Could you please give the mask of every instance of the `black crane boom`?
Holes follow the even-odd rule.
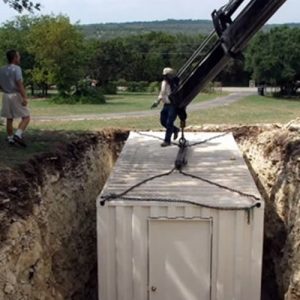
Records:
[[[205,40],[186,63],[178,72],[180,83],[179,87],[170,96],[171,101],[176,106],[180,120],[185,121],[186,115],[185,110],[187,106],[197,95],[209,81],[213,80],[218,73],[223,69],[231,58],[238,58],[251,39],[286,1],[287,0],[250,0],[246,6],[240,11],[233,20],[233,16],[237,11],[245,0],[230,0],[228,4],[222,7],[218,10],[214,10],[212,14],[214,30]]]

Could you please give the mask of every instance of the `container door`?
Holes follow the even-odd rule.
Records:
[[[207,219],[177,220],[167,220],[151,219],[149,222],[149,287],[149,300],[211,300],[211,260],[212,240],[211,221]]]

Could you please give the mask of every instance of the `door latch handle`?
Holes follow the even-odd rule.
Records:
[[[153,286],[152,285],[151,290],[152,292],[156,292],[157,291],[157,287]]]

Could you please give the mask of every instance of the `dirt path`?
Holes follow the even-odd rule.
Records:
[[[102,120],[121,119],[130,117],[133,118],[145,117],[150,116],[154,116],[158,114],[158,110],[149,110],[147,111],[141,111],[129,112],[115,113],[93,114],[74,115],[62,116],[33,116],[32,119],[36,121],[50,121],[54,120],[65,121],[71,121],[94,120]],[[250,91],[245,92],[241,92],[231,93],[230,95],[218,97],[214,99],[199,103],[195,104],[191,104],[188,108],[188,112],[213,108],[222,106],[226,106],[238,101],[254,93]]]

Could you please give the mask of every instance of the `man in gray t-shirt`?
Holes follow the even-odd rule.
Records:
[[[2,102],[1,116],[7,119],[7,133],[8,135],[7,139],[10,145],[16,143],[22,146],[26,147],[23,137],[23,133],[27,127],[30,121],[30,114],[29,110],[27,106],[28,102],[25,89],[23,82],[22,70],[19,65],[20,63],[20,56],[18,52],[14,50],[11,50],[7,52],[8,65],[0,68],[0,89],[4,91]],[[17,118],[21,118],[21,121],[14,135],[13,120]]]
[[[23,81],[22,71],[20,67],[20,66],[14,64],[10,64],[0,68],[0,83],[1,87],[4,92],[9,94],[14,93],[18,93],[19,91],[19,87],[17,86],[17,82],[19,81]]]

